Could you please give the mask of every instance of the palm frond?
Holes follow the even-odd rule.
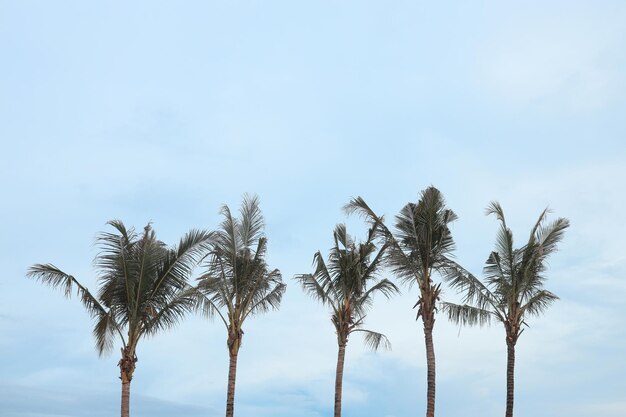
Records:
[[[171,250],[167,251],[158,272],[158,278],[153,285],[151,297],[163,291],[179,290],[187,285],[188,280],[193,270],[198,264],[208,253],[210,249],[210,243],[214,236],[212,232],[197,230],[192,230],[182,237],[178,245]]]
[[[271,310],[278,310],[281,301],[286,289],[286,284],[277,281],[274,286],[267,292],[263,294],[264,295],[253,302],[243,316],[244,320],[248,316],[267,312]]]
[[[559,299],[556,295],[546,290],[541,290],[532,296],[521,308],[522,314],[528,314],[532,316],[537,316],[544,312],[553,302]]]
[[[180,322],[184,318],[186,314],[192,311],[195,306],[196,299],[192,296],[190,292],[183,290],[172,296],[170,300],[156,308],[151,306],[147,307],[143,315],[143,332],[148,335],[153,335],[160,331],[170,329]]]
[[[500,204],[496,201],[491,201],[485,210],[485,214],[488,215],[494,214],[499,221],[503,224],[505,229],[507,228],[506,223],[506,222],[503,210]]]
[[[541,226],[544,222],[548,213],[550,212],[549,208],[546,207],[542,212],[535,223],[529,235],[528,245],[532,245],[536,242],[537,234],[537,233]]]
[[[75,286],[76,292],[84,306],[92,318],[108,312],[95,297],[90,293],[88,289],[81,284],[71,275],[65,273],[52,264],[36,264],[29,268],[26,276],[34,279],[53,288],[60,288],[69,299]]]
[[[231,287],[231,283],[229,282],[224,274],[212,275],[207,273],[198,278],[198,283],[195,288],[209,299],[218,308],[226,307],[229,311],[233,301],[233,291]]]
[[[384,334],[364,329],[355,329],[351,332],[360,332],[364,333],[364,342],[367,347],[373,351],[377,351],[381,347],[386,350],[391,350],[391,344],[388,339]]]
[[[388,299],[395,295],[400,294],[400,290],[394,283],[387,279],[382,279],[368,289],[357,299],[355,304],[359,305],[370,300],[375,293],[381,293]]]
[[[351,215],[355,214],[365,219],[370,224],[371,230],[375,231],[375,235],[377,238],[381,238],[385,240],[392,240],[393,236],[391,232],[384,223],[384,216],[378,216],[368,205],[363,198],[359,196],[360,197],[352,198],[343,208],[343,210],[346,214]]]
[[[383,266],[385,256],[389,245],[388,243],[384,243],[382,247],[379,249],[374,258],[367,266],[363,274],[366,277],[374,276]],[[376,248],[373,244],[369,238],[370,237],[368,234],[368,240],[365,244],[361,245],[361,251],[360,258],[364,259],[368,258],[370,254],[376,250]],[[370,228],[370,233],[372,230]]]
[[[457,264],[451,261],[446,267],[443,277],[450,287],[455,289],[459,293],[463,294],[463,303],[470,304],[481,310],[492,309],[498,317],[504,317],[499,308],[499,303],[497,295],[491,292],[480,280]]]
[[[106,313],[100,313],[93,330],[93,334],[96,341],[96,349],[100,357],[103,356],[111,352],[114,342],[114,336],[117,331],[120,336],[123,344],[125,347],[126,342],[121,332],[116,323],[112,313],[110,311]]]
[[[135,299],[136,295],[133,283],[138,271],[138,263],[133,258],[136,253],[136,247],[138,238],[133,228],[127,229],[121,221],[112,219],[108,224],[117,230],[120,234],[105,232],[100,233],[96,239],[100,251],[94,260],[94,266],[99,270],[99,297],[107,307],[111,307],[112,300],[116,300],[119,306],[123,305],[130,306],[131,300]]]
[[[213,294],[213,298],[206,295],[199,287],[190,287],[184,290],[184,296],[191,300],[192,309],[201,313],[205,318],[212,319],[216,315],[220,317],[225,326],[228,327],[228,323],[220,310],[220,306],[223,306],[223,300],[221,296]]]
[[[325,288],[320,284],[314,275],[310,274],[300,274],[294,276],[294,279],[298,281],[301,285],[305,292],[315,298],[322,302],[322,304],[327,304],[331,303],[332,297],[332,293],[327,293],[330,289],[329,287]]]
[[[487,309],[483,309],[466,304],[462,305],[446,302],[441,302],[441,310],[448,315],[448,319],[454,323],[462,325],[471,325],[469,326],[477,325],[482,326],[486,324],[490,324],[492,316],[497,316],[493,311]]]
[[[559,218],[548,225],[544,227],[540,227],[537,233],[537,240],[540,246],[541,256],[543,259],[556,250],[556,245],[563,239],[565,231],[570,225],[569,220],[563,218]]]
[[[382,279],[363,292],[359,297],[353,300],[352,305],[355,313],[359,318],[364,317],[367,311],[372,307],[374,294],[381,293],[388,299],[397,294],[401,294],[399,288],[392,282],[386,279]]]
[[[240,209],[241,226],[239,229],[240,233],[241,245],[244,247],[249,247],[254,246],[257,241],[263,236],[264,220],[260,209],[258,196],[245,194]]]
[[[230,265],[235,265],[235,259],[241,248],[239,237],[240,222],[232,216],[229,206],[223,205],[220,212],[224,218],[217,233],[217,238],[214,247],[214,252],[221,253],[224,258],[229,258]]]

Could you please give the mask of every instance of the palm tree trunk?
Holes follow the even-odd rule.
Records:
[[[424,328],[427,362],[427,406],[426,417],[434,417],[435,413],[435,394],[436,380],[435,357],[432,335],[434,320],[424,320]]]
[[[515,344],[507,342],[507,387],[506,410],[505,417],[513,417],[514,393],[514,378],[515,356]]]
[[[346,343],[340,343],[339,345],[336,371],[335,392],[334,413],[334,417],[341,417],[342,386],[344,364]]]
[[[129,417],[129,413],[130,391],[130,380],[122,378],[122,383],[121,406],[121,417]]]
[[[226,412],[226,417],[233,417],[234,413],[234,399],[235,393],[236,375],[237,367],[238,349],[229,350],[230,361],[228,379],[227,393]]]
[[[137,360],[133,346],[128,346],[121,349],[122,357],[118,363],[120,370],[120,378],[122,382],[121,405],[121,417],[129,417],[130,405],[130,387]]]

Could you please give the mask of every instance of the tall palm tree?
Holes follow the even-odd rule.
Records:
[[[377,227],[378,233],[389,247],[386,253],[385,260],[397,277],[410,287],[417,283],[420,294],[414,308],[417,308],[417,319],[422,319],[425,339],[427,366],[427,404],[426,417],[433,417],[435,412],[435,396],[436,378],[435,357],[433,341],[433,332],[437,302],[440,298],[441,284],[433,282],[433,273],[443,273],[452,262],[449,257],[454,248],[454,243],[448,225],[458,217],[445,206],[445,201],[439,190],[431,186],[422,191],[418,203],[407,203],[395,218],[395,231],[391,231],[384,225],[383,218],[376,215],[361,197],[351,200],[345,208],[348,213],[357,213],[362,215]]]
[[[240,210],[240,219],[233,217],[228,206],[223,206],[221,212],[224,219],[212,242],[205,273],[200,277],[197,285],[189,294],[195,301],[195,307],[209,317],[218,316],[225,326],[228,334],[227,341],[230,360],[228,378],[226,409],[226,417],[232,417],[234,413],[234,400],[238,353],[243,339],[243,324],[249,316],[278,308],[286,287],[278,269],[270,269],[265,260],[267,240],[263,232],[264,223],[257,196],[245,195]]]
[[[338,355],[336,371],[334,413],[335,417],[341,417],[342,385],[345,351],[349,335],[355,332],[364,332],[366,344],[376,351],[379,346],[390,347],[388,340],[383,334],[367,330],[362,328],[367,310],[371,307],[373,295],[379,291],[388,298],[399,290],[388,279],[376,280],[386,246],[381,247],[378,251],[373,241],[375,237],[375,229],[369,229],[367,240],[357,245],[347,233],[345,224],[338,224],[334,231],[334,245],[330,251],[328,267],[319,251],[314,256],[315,273],[311,274],[302,274],[295,277],[301,284],[306,292],[332,309],[331,319],[336,331],[338,346]]]
[[[538,316],[559,297],[544,289],[546,262],[548,256],[557,250],[557,244],[562,240],[565,231],[569,226],[569,220],[561,218],[546,224],[547,209],[543,211],[532,229],[527,243],[520,248],[514,250],[513,235],[506,223],[503,210],[498,202],[491,202],[485,213],[495,215],[500,223],[495,249],[489,256],[484,267],[485,283],[458,267],[450,268],[447,278],[450,285],[464,294],[463,305],[443,303],[443,307],[452,321],[467,325],[486,324],[495,319],[503,324],[506,332],[507,356],[507,372],[506,417],[513,417],[514,389],[515,347],[529,316]]]
[[[182,295],[192,271],[206,252],[211,235],[207,232],[192,230],[183,237],[177,246],[169,248],[159,240],[149,223],[141,234],[136,233],[133,228],[127,229],[121,221],[114,220],[107,223],[115,229],[114,233],[102,232],[96,240],[101,250],[94,262],[98,272],[99,289],[96,297],[73,276],[62,271],[52,264],[36,264],[29,268],[28,276],[54,288],[62,288],[67,298],[71,297],[74,289],[89,314],[96,319],[93,332],[96,342],[96,348],[100,356],[110,352],[117,336],[121,342],[120,377],[122,382],[121,417],[129,417],[130,386],[137,362],[136,349],[141,338],[171,327],[178,322],[191,307],[191,299]]]

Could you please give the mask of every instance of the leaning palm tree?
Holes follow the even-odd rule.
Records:
[[[378,292],[388,297],[398,292],[397,287],[387,279],[377,280],[376,276],[380,269],[386,245],[382,246],[378,251],[373,241],[375,237],[375,229],[369,229],[367,240],[357,245],[347,233],[345,225],[341,224],[334,229],[334,245],[330,251],[328,267],[319,251],[314,256],[315,273],[311,274],[302,274],[295,277],[302,285],[305,291],[332,309],[331,319],[336,331],[338,346],[338,354],[335,383],[334,417],[341,417],[342,385],[345,351],[349,335],[355,332],[363,332],[365,336],[365,343],[375,351],[381,346],[389,348],[390,344],[383,334],[367,330],[362,328],[367,310],[371,307],[373,295]]]
[[[129,417],[130,387],[137,361],[136,349],[140,339],[171,327],[191,308],[191,300],[183,295],[192,270],[206,253],[211,235],[207,232],[192,230],[183,237],[177,246],[170,248],[158,240],[150,224],[145,227],[143,233],[138,234],[132,228],[127,229],[121,221],[114,220],[107,223],[115,229],[114,233],[104,232],[99,235],[97,242],[101,249],[94,262],[98,271],[99,287],[97,296],[93,294],[73,276],[62,271],[52,264],[36,264],[29,268],[28,276],[54,288],[61,288],[67,297],[71,297],[74,289],[88,312],[96,321],[93,332],[96,342],[96,348],[100,356],[110,352],[117,337],[121,343],[121,358],[118,364],[122,383],[121,417]]]
[[[226,417],[232,417],[234,413],[234,400],[238,353],[242,343],[244,322],[250,316],[278,308],[286,287],[278,269],[270,269],[265,260],[267,241],[263,233],[264,223],[257,198],[245,195],[240,210],[240,219],[233,217],[228,206],[223,206],[221,212],[224,219],[212,242],[205,273],[200,277],[197,285],[188,294],[195,300],[195,307],[208,317],[219,316],[227,331],[227,343],[230,359],[227,390]]]
[[[527,324],[526,319],[530,316],[537,316],[544,312],[551,303],[558,299],[556,295],[544,289],[546,262],[548,256],[557,250],[557,244],[562,240],[565,231],[569,226],[569,220],[561,218],[546,224],[547,209],[543,211],[532,229],[527,243],[520,248],[514,249],[512,232],[507,226],[503,211],[498,202],[492,202],[486,210],[487,214],[494,214],[500,222],[500,229],[497,236],[495,250],[489,255],[484,268],[485,284],[471,274],[457,267],[450,268],[448,278],[449,284],[464,294],[463,305],[443,303],[443,307],[452,321],[467,325],[484,325],[495,319],[503,324],[506,332],[507,356],[507,372],[506,417],[513,417],[514,388],[515,347],[519,337]]]
[[[425,339],[427,366],[427,404],[426,417],[433,417],[435,412],[435,397],[436,375],[433,336],[436,307],[441,291],[441,284],[433,282],[433,274],[445,271],[452,262],[450,257],[454,244],[448,225],[458,217],[446,207],[444,199],[439,190],[432,186],[422,191],[418,203],[407,203],[395,218],[395,231],[391,231],[384,225],[383,218],[378,216],[374,212],[361,197],[351,200],[344,209],[349,213],[357,213],[362,215],[377,227],[378,234],[388,246],[385,258],[387,264],[398,278],[410,287],[416,283],[419,288],[419,297],[414,307],[418,309],[416,319],[422,319]]]

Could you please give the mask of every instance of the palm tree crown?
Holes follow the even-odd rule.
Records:
[[[216,313],[229,331],[229,345],[238,341],[237,332],[241,332],[241,327],[246,318],[254,314],[278,308],[286,287],[278,269],[270,269],[265,260],[267,240],[263,232],[264,223],[257,196],[245,196],[240,211],[241,219],[233,217],[228,206],[223,206],[221,211],[224,219],[212,242],[205,273],[201,276],[193,294],[198,308],[206,315],[211,317]]]
[[[30,268],[27,275],[55,288],[61,288],[69,298],[74,289],[87,310],[96,320],[93,332],[98,353],[102,355],[110,352],[117,336],[122,344],[122,357],[119,364],[123,384],[129,385],[135,369],[137,344],[144,335],[152,335],[177,323],[189,309],[191,301],[183,291],[194,268],[207,251],[211,233],[193,230],[186,234],[175,247],[169,248],[157,238],[150,224],[145,227],[142,234],[138,234],[132,228],[127,229],[121,221],[115,220],[106,223],[115,229],[114,233],[104,232],[97,237],[97,243],[101,250],[94,260],[98,273],[99,290],[96,297],[73,276],[62,271],[52,264],[36,264]],[[125,411],[123,399],[121,415],[128,415],[128,403]]]
[[[302,274],[295,277],[300,282],[307,293],[332,309],[331,320],[336,330],[339,344],[346,343],[349,335],[353,332],[358,331],[365,333],[365,341],[368,346],[375,350],[381,345],[389,348],[389,343],[385,336],[362,328],[367,310],[371,307],[373,295],[378,292],[388,297],[398,292],[397,287],[387,279],[376,280],[387,245],[383,245],[379,251],[373,242],[375,235],[375,228],[369,229],[367,239],[364,243],[356,244],[347,233],[345,225],[341,224],[334,229],[334,245],[331,250],[326,264],[320,251],[314,254],[315,273],[311,274]]]
[[[489,256],[484,267],[485,283],[460,267],[450,268],[446,277],[449,284],[464,295],[462,306],[449,303],[442,303],[450,319],[455,322],[468,325],[487,324],[492,318],[504,323],[507,333],[507,340],[514,345],[523,331],[526,317],[540,315],[553,302],[558,299],[556,295],[544,289],[546,264],[547,258],[557,250],[557,244],[562,240],[565,231],[569,226],[569,221],[562,217],[550,223],[545,222],[549,210],[543,211],[535,224],[525,245],[518,249],[514,249],[513,235],[506,223],[503,210],[498,202],[492,202],[486,210],[487,215],[494,214],[501,224],[496,239],[496,246]]]

